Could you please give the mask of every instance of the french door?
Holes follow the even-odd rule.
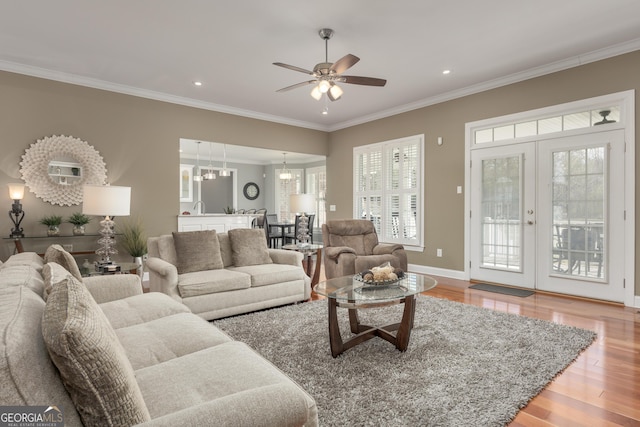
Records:
[[[535,217],[537,213],[535,203],[535,143],[522,143],[498,147],[473,150],[471,154],[471,254],[471,278],[476,280],[507,284],[528,288],[535,288]]]
[[[470,273],[472,279],[614,301],[624,301],[624,131],[616,130],[474,150],[471,154],[471,230]]]

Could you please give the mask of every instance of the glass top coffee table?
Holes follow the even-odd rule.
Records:
[[[317,294],[327,297],[329,314],[329,332],[331,352],[334,358],[350,348],[377,336],[391,343],[400,351],[406,351],[408,345],[415,314],[416,294],[433,289],[437,284],[436,280],[428,276],[406,273],[403,279],[391,284],[379,285],[368,285],[356,279],[352,275],[328,280],[315,285],[314,290]],[[396,304],[404,304],[403,316],[400,322],[377,327],[361,324],[359,320],[357,310],[376,307],[390,306]],[[348,308],[350,328],[354,336],[345,342],[341,336],[338,323],[337,312],[337,307]]]

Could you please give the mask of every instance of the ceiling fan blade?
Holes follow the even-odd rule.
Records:
[[[283,92],[288,91],[293,89],[311,84],[314,84],[318,81],[314,80],[310,80],[310,81],[303,82],[286,87],[280,89],[275,92]]]
[[[306,74],[313,75],[313,72],[302,68],[278,62],[274,62],[273,65],[279,66],[285,68],[295,71],[298,71]]]
[[[330,68],[330,73],[332,70],[336,74],[341,74],[348,69],[357,63],[360,59],[356,56],[351,54],[348,54],[336,61]]]
[[[369,77],[355,76],[341,76],[340,80],[345,83],[362,85],[375,86],[385,86],[387,80],[383,79]]]

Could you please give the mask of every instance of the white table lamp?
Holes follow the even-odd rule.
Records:
[[[130,202],[131,188],[119,186],[83,185],[83,204],[82,213],[89,215],[105,216],[100,223],[101,227],[100,233],[102,237],[97,241],[102,246],[96,250],[96,254],[100,255],[101,259],[97,264],[99,270],[105,272],[118,271],[118,266],[111,260],[111,256],[118,253],[115,247],[115,240],[114,223],[111,217],[120,216],[126,216],[130,215]]]
[[[304,246],[308,245],[309,238],[308,217],[305,215],[315,211],[315,196],[312,194],[290,194],[290,212],[301,214],[296,237],[299,242],[299,246]]]

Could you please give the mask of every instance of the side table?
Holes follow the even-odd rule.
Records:
[[[120,271],[114,272],[101,272],[94,269],[94,264],[91,265],[92,269],[88,269],[83,266],[79,266],[82,275],[85,276],[107,275],[116,274],[137,274],[138,264],[127,262],[116,262],[120,267]]]
[[[303,254],[303,267],[306,273],[311,279],[311,287],[313,288],[319,281],[322,259],[322,253],[323,245],[311,244],[303,246],[299,246],[296,244],[287,244],[282,246],[282,249],[296,251]],[[314,268],[313,255],[316,255],[315,270]]]

